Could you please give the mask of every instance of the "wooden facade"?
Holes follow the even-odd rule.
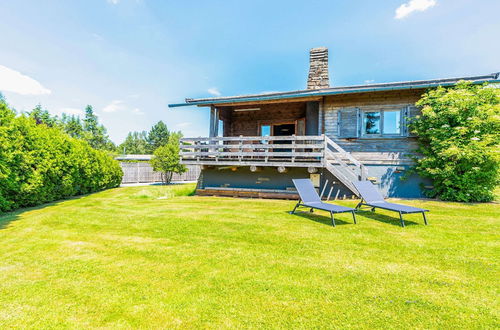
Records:
[[[327,184],[327,176],[330,182],[342,186],[335,194],[343,196],[356,193],[351,183],[356,180],[369,178],[375,182],[391,186],[397,175],[405,171],[412,162],[411,158],[416,148],[416,138],[412,137],[406,126],[409,119],[419,113],[414,104],[425,90],[413,90],[376,92],[329,96],[318,98],[279,102],[260,102],[241,104],[214,104],[211,109],[211,137],[183,139],[181,155],[185,164],[196,164],[205,166],[205,172],[214,167],[221,167],[223,171],[213,171],[208,178],[209,183],[199,185],[201,194],[210,194],[218,190],[220,195],[249,196],[266,196],[283,197],[289,187],[283,185],[265,189],[260,188],[258,181],[252,179],[245,183],[240,177],[242,173],[236,173],[240,167],[275,167],[276,176],[286,174],[286,168],[304,168],[302,176],[308,176],[312,173],[321,173],[323,183]],[[397,115],[397,134],[367,136],[362,133],[364,113],[384,113],[386,111]],[[281,128],[284,124],[291,129],[289,136],[273,136],[273,129],[269,130],[270,137],[263,136],[262,129],[263,125]],[[413,181],[406,196],[418,196],[418,180]],[[239,189],[233,185],[239,181]],[[223,122],[221,132],[217,131]],[[247,178],[254,177],[246,173]],[[373,169],[369,166],[380,166]],[[219,184],[216,177],[220,177]]]
[[[198,185],[198,193],[254,197],[282,197],[293,193],[292,178],[311,178],[320,191],[326,191],[335,198],[345,198],[357,193],[352,184],[356,180],[368,179],[379,185],[379,189],[388,197],[422,197],[421,187],[432,184],[414,174],[406,175],[416,154],[417,140],[408,129],[408,123],[421,111],[414,105],[429,88],[453,86],[463,79],[475,84],[500,83],[500,73],[479,76],[335,87],[328,87],[328,49],[321,47],[310,50],[310,68],[306,90],[290,92],[196,99],[186,99],[185,103],[168,105],[172,107],[196,105],[210,108],[209,137],[185,139],[181,142],[181,156],[185,164],[198,164],[203,166]]]

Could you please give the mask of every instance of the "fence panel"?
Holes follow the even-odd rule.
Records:
[[[122,180],[122,184],[129,183],[150,183],[161,182],[161,173],[153,171],[151,165],[147,162],[120,162],[121,167],[124,173]],[[188,171],[182,174],[174,174],[171,181],[196,181],[198,178],[201,170],[200,166],[194,165],[187,165]]]

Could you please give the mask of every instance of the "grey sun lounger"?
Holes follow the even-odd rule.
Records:
[[[353,184],[361,196],[362,200],[356,207],[356,209],[360,209],[363,206],[369,206],[373,212],[375,208],[379,208],[396,212],[398,212],[400,218],[401,226],[404,227],[405,225],[402,214],[418,213],[422,213],[425,225],[427,225],[427,221],[425,213],[429,210],[404,205],[393,203],[386,202],[383,197],[371,181],[359,181],[353,182]]]
[[[353,217],[354,222],[356,225],[355,209],[347,207],[326,203],[322,202],[314,187],[312,183],[309,179],[292,179],[294,184],[300,197],[298,202],[290,214],[294,214],[297,208],[301,206],[305,207],[310,208],[310,212],[313,212],[313,209],[317,209],[326,211],[330,213],[332,224],[335,227],[334,213],[340,213],[351,212]]]

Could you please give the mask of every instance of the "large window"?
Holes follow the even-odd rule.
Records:
[[[386,110],[384,111],[367,111],[363,112],[362,123],[362,136],[369,137],[401,135],[401,110]]]
[[[218,129],[217,134],[218,132],[217,136],[219,137],[223,137],[224,135],[224,121],[219,119],[218,122]]]

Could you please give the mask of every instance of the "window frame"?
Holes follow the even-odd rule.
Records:
[[[360,138],[372,139],[373,138],[394,138],[405,137],[404,130],[405,121],[404,120],[404,113],[403,109],[385,109],[381,108],[379,109],[361,109],[359,119],[360,134]],[[384,134],[384,116],[385,112],[399,112],[399,133],[392,133]],[[379,127],[381,133],[377,134],[366,134],[365,125],[365,114],[372,112],[380,112],[380,118]]]

